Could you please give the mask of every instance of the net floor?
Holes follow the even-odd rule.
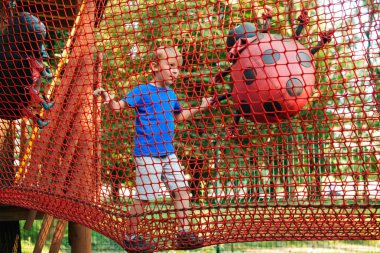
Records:
[[[161,251],[168,253],[237,253],[380,253],[380,241],[274,241],[272,242],[253,242],[218,245],[210,246],[195,250],[179,251],[181,250]],[[93,231],[92,234],[92,252],[97,253],[117,253],[125,252],[119,245],[102,235]],[[22,253],[32,253],[38,236],[41,221],[36,221],[31,231],[22,230]],[[70,253],[70,247],[68,241],[67,230],[65,236],[64,236],[60,253]],[[51,232],[47,240],[43,253],[49,253],[49,243],[54,232]],[[20,222],[21,228],[24,222]]]

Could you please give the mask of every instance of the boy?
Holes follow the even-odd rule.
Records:
[[[94,91],[94,96],[102,96],[109,108],[115,111],[130,107],[136,109],[136,131],[134,152],[136,167],[136,196],[133,196],[133,206],[130,211],[132,227],[125,240],[125,246],[127,250],[135,252],[155,250],[155,246],[138,236],[138,216],[143,213],[145,207],[150,200],[155,200],[160,187],[160,181],[164,182],[172,193],[179,227],[177,236],[176,247],[182,249],[188,249],[202,247],[204,240],[193,233],[189,229],[189,222],[187,218],[187,211],[190,207],[190,199],[188,185],[176,156],[173,142],[175,122],[184,121],[191,118],[196,113],[204,110],[213,104],[213,98],[203,98],[200,108],[182,109],[173,90],[169,86],[175,81],[179,74],[179,67],[182,63],[182,58],[180,54],[175,48],[162,46],[154,51],[150,65],[153,75],[153,80],[147,84],[142,84],[136,87],[124,98],[116,102],[104,89],[100,88]]]

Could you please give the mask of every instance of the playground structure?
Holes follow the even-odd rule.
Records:
[[[46,239],[46,232],[55,216],[59,220],[50,251],[58,252],[65,226],[70,222],[72,237],[72,252],[90,252],[90,228],[111,238],[121,245],[130,222],[129,210],[133,191],[134,168],[131,151],[133,143],[132,112],[113,114],[103,108],[101,102],[92,96],[93,89],[104,87],[121,97],[135,85],[148,78],[146,56],[156,46],[166,44],[178,46],[185,58],[181,77],[174,87],[183,102],[194,103],[204,96],[217,96],[231,89],[232,78],[223,74],[222,81],[213,82],[213,76],[228,67],[225,42],[229,30],[244,22],[260,23],[263,6],[257,1],[147,1],[64,0],[58,1],[5,1],[2,7],[2,29],[8,24],[8,16],[27,11],[35,15],[47,26],[48,36],[46,42],[54,75],[41,89],[56,105],[49,111],[37,109],[37,113],[51,122],[42,131],[26,120],[1,120],[0,203],[30,209],[28,214],[18,208],[3,207],[1,217],[13,216],[7,220],[27,219],[27,228],[35,218],[43,219],[43,227],[34,252],[40,252]],[[305,35],[299,35],[299,43],[318,42],[318,34],[330,27],[335,30],[332,41],[314,55],[316,82],[314,90],[305,106],[282,123],[237,121],[237,136],[226,137],[225,130],[233,121],[232,108],[240,106],[238,100],[219,103],[215,108],[178,127],[176,141],[178,153],[190,183],[193,205],[191,212],[192,228],[206,239],[205,245],[262,240],[380,240],[379,223],[379,177],[380,169],[379,80],[380,66],[378,54],[379,7],[374,4],[361,5],[362,1],[346,3],[339,9],[333,0],[329,2],[275,2],[271,29],[273,34],[291,35],[297,26],[297,17],[305,10],[309,11],[310,21]],[[163,185],[160,201],[153,203],[142,219],[141,233],[156,242],[158,250],[171,249],[176,234],[175,209],[169,205],[170,195]],[[359,17],[349,13],[357,9],[361,10]]]

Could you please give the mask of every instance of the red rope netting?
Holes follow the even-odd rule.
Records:
[[[372,1],[268,1],[265,6],[259,1],[184,1],[63,0],[59,1],[3,1],[1,27],[0,70],[0,141],[1,145],[0,202],[41,211],[63,219],[77,222],[108,236],[130,251],[143,249],[149,251],[176,248],[184,249],[222,243],[264,240],[331,240],[380,239],[379,224],[379,161],[380,157],[379,90],[379,5]]]

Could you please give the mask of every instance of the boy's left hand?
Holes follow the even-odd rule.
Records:
[[[93,93],[93,96],[97,97],[101,95],[102,95],[103,91],[104,92],[106,91],[102,88],[100,88],[96,89]]]

